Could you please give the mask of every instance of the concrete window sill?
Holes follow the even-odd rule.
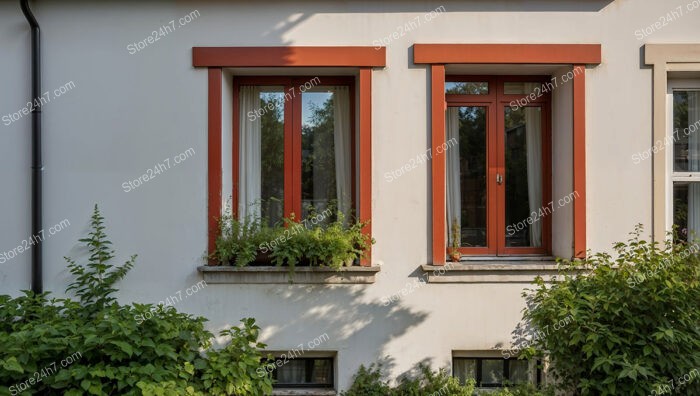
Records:
[[[531,283],[538,275],[543,277],[546,281],[558,272],[556,261],[550,257],[509,257],[481,258],[469,257],[457,263],[449,262],[444,266],[422,265],[421,267],[427,277],[427,283]]]
[[[244,267],[222,266],[200,266],[198,269],[207,283],[218,284],[287,284],[291,283],[298,284],[370,284],[375,282],[375,276],[380,270],[379,266],[368,267],[356,266],[344,267],[339,270],[327,267],[296,267],[290,283],[289,269],[285,267],[267,266]]]
[[[304,395],[319,396],[336,396],[337,394],[334,390],[330,389],[300,389],[296,388],[284,389],[279,388],[277,389],[273,389],[272,396],[300,396]]]

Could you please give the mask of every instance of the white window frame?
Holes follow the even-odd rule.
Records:
[[[700,90],[700,79],[669,79],[667,84],[666,107],[667,111],[666,124],[666,141],[663,143],[670,142],[668,146],[664,146],[666,167],[669,171],[670,175],[666,184],[666,202],[670,203],[666,206],[666,230],[672,230],[673,224],[674,203],[673,198],[673,186],[675,182],[700,182],[700,172],[674,172],[674,156],[673,125],[674,121],[673,110],[673,97],[674,91],[689,91]],[[695,132],[700,134],[700,131]]]

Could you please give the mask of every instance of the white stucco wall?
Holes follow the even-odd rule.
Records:
[[[45,288],[61,295],[69,279],[62,256],[76,254],[76,240],[85,234],[92,206],[98,202],[108,222],[108,231],[121,259],[138,252],[137,264],[120,287],[123,301],[157,302],[200,281],[196,268],[206,248],[207,70],[192,68],[192,46],[299,45],[371,45],[419,15],[444,5],[447,12],[387,45],[387,67],[373,72],[373,232],[377,240],[372,257],[383,266],[375,284],[322,286],[284,285],[211,285],[179,304],[176,308],[208,317],[213,331],[237,323],[241,317],[254,316],[264,330],[264,340],[274,350],[286,350],[326,332],[331,339],[318,349],[338,352],[338,386],[345,388],[358,365],[389,355],[394,357],[393,374],[399,374],[425,358],[438,367],[450,364],[451,350],[485,350],[510,340],[510,334],[520,317],[522,284],[428,284],[390,306],[382,306],[381,297],[396,293],[419,274],[418,267],[430,258],[430,167],[416,169],[388,184],[383,173],[397,168],[428,148],[428,73],[425,67],[413,65],[411,45],[417,43],[602,43],[603,63],[587,72],[587,243],[592,250],[608,249],[613,241],[623,240],[636,223],[651,224],[651,160],[634,165],[632,155],[651,146],[651,70],[641,65],[642,44],[700,41],[700,9],[686,15],[641,41],[635,33],[687,0],[535,1],[247,2],[109,2],[40,1],[33,7],[43,31],[43,91],[52,90],[73,80],[75,88],[43,107],[45,170],[45,227],[67,218],[72,226],[45,240]],[[0,124],[0,210],[0,252],[11,250],[30,235],[30,116],[8,125]],[[16,1],[0,1],[0,117],[20,110],[29,98],[29,30]],[[0,293],[16,295],[30,284],[30,252],[0,264]],[[197,154],[133,191],[124,193],[121,183],[139,177],[147,169],[192,147]],[[146,38],[152,31],[197,9],[201,16],[138,53],[129,54],[126,45]],[[564,136],[554,144],[555,198],[568,192],[570,165],[556,163],[570,158],[570,139]],[[568,86],[554,97],[554,108],[566,106]],[[570,214],[562,213],[554,227],[570,225]],[[555,243],[555,249],[567,250],[565,238]]]

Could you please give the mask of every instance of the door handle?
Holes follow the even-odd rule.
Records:
[[[496,179],[497,184],[501,185],[503,182],[503,178],[501,174],[497,172]]]

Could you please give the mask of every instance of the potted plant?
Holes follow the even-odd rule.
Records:
[[[460,229],[459,224],[457,219],[455,218],[452,223],[451,227],[452,233],[452,238],[450,247],[448,249],[448,255],[452,262],[459,262],[461,258],[461,254],[459,250],[461,243]]]
[[[280,239],[284,232],[284,228],[280,226],[269,226],[265,220],[251,216],[240,219],[231,213],[225,213],[218,220],[218,233],[215,244],[215,249],[209,256],[220,265],[233,265],[241,267],[248,265],[271,265],[273,247]]]
[[[307,228],[286,218],[287,229],[292,230],[287,241],[272,251],[273,263],[279,266],[288,266],[291,274],[296,266],[326,266],[338,270],[344,266],[351,266],[361,259],[374,241],[362,233],[362,228],[368,223],[364,222],[356,222],[345,226],[343,215],[339,213],[336,220],[326,225],[318,225]]]
[[[257,228],[257,222],[249,218],[241,220],[230,214],[224,214],[218,220],[218,224],[219,232],[216,239],[215,250],[209,255],[221,265],[229,265],[244,266],[253,261],[258,253],[252,237],[255,233]]]
[[[362,233],[362,229],[366,226],[368,222],[351,222],[346,225],[342,213],[338,213],[335,221],[325,224],[319,223],[309,227],[295,220],[293,216],[283,219],[284,224],[271,226],[261,219],[248,217],[240,219],[230,213],[225,213],[219,220],[219,233],[216,240],[216,248],[209,256],[221,265],[250,266],[276,265],[288,267],[291,276],[296,266],[326,266],[338,270],[344,266],[351,266],[359,262],[375,241]]]

